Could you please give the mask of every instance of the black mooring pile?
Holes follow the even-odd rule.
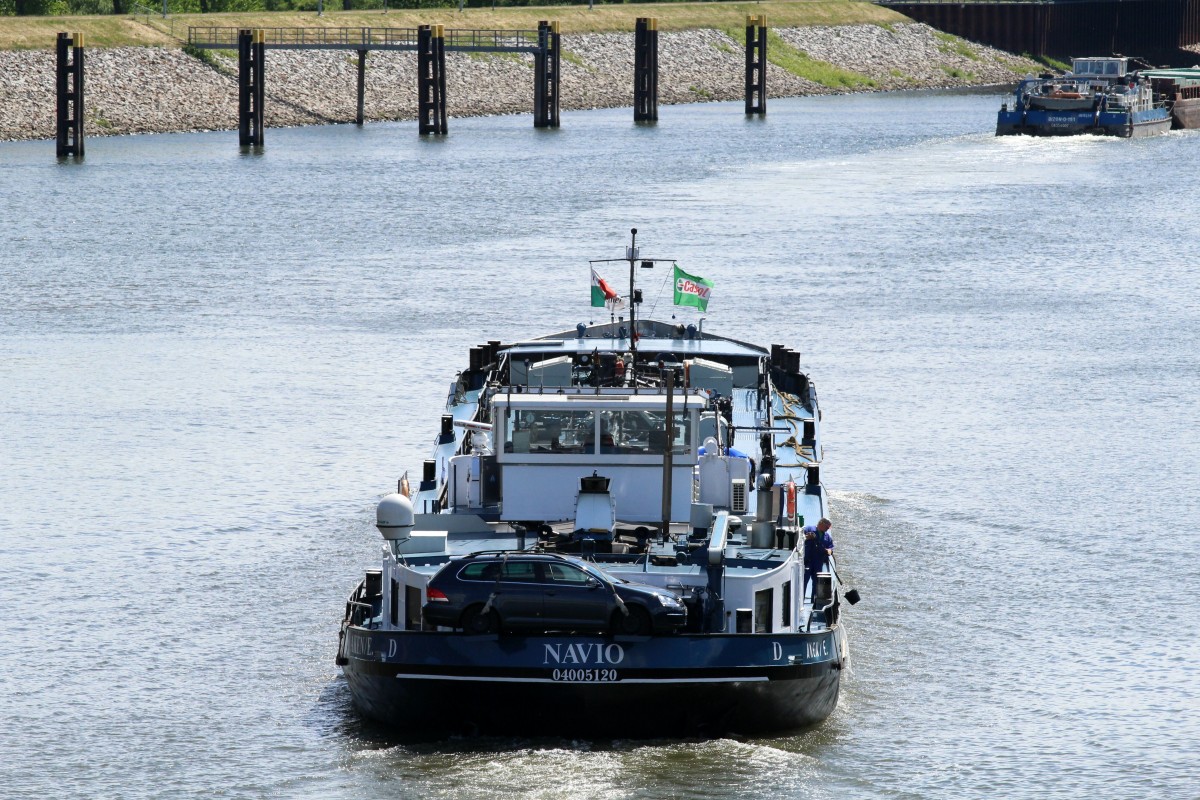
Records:
[[[560,105],[559,98],[561,39],[558,22],[538,21],[538,38],[539,48],[535,55],[534,128],[556,128],[560,127],[559,116]]]
[[[77,158],[83,157],[85,148],[84,113],[84,34],[60,32],[57,38],[56,63],[56,88],[57,104],[56,119],[57,157],[73,156]]]
[[[749,115],[766,113],[767,100],[766,77],[767,53],[767,27],[765,15],[747,17],[745,56],[745,113]]]
[[[364,49],[357,50],[358,57],[357,68],[357,94],[356,117],[356,124],[360,126],[364,124],[365,73],[366,60],[369,51]]]
[[[658,121],[658,31],[656,18],[637,18],[635,36],[634,121]]]
[[[448,131],[446,108],[446,88],[444,27],[440,25],[423,25],[418,27],[418,72],[419,134],[445,135]]]
[[[239,88],[239,145],[244,146],[262,146],[264,142],[265,35],[264,29],[242,29],[238,32]]]

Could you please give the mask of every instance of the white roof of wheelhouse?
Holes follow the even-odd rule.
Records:
[[[762,348],[726,339],[707,338],[701,339],[640,337],[637,346],[638,351],[644,357],[656,358],[669,353],[679,358],[689,358],[699,356],[743,356],[757,358],[765,357],[769,353]],[[500,352],[507,353],[514,359],[543,354],[547,357],[564,354],[617,351],[623,352],[631,349],[629,338],[603,337],[562,339],[539,339],[520,342],[501,348]]]
[[[562,410],[591,408],[596,409],[658,410],[665,411],[667,400],[666,394],[656,394],[649,390],[635,395],[631,393],[617,394],[595,394],[593,389],[585,392],[568,394],[548,393],[502,393],[494,396],[493,403],[515,409],[544,410],[553,409]],[[699,390],[685,395],[677,393],[674,398],[674,408],[681,410],[688,408],[701,408],[708,404],[708,397]]]

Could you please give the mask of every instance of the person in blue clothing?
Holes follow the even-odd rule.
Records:
[[[832,524],[828,518],[821,518],[815,526],[806,526],[801,530],[804,535],[803,553],[805,580],[809,587],[810,603],[815,592],[815,580],[816,574],[827,569],[828,557],[833,553],[834,543],[829,531]]]

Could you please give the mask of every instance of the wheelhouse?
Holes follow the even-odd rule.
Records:
[[[580,479],[600,471],[612,481],[613,493],[621,497],[621,518],[632,523],[660,520],[663,461],[669,444],[672,457],[671,520],[687,520],[692,496],[692,475],[696,460],[701,412],[709,405],[708,393],[697,388],[671,398],[670,422],[668,426],[668,397],[664,394],[567,387],[548,394],[514,393],[511,388],[492,397],[494,431],[499,430],[496,456],[504,492],[501,520],[565,520],[574,516],[576,492]]]
[[[1128,58],[1111,58],[1089,57],[1087,58],[1077,58],[1073,60],[1072,73],[1077,76],[1096,77],[1111,79],[1117,79],[1124,78],[1128,71]]]

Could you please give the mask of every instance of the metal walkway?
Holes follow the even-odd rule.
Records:
[[[188,27],[188,45],[199,50],[237,50],[239,65],[239,143],[244,146],[263,146],[265,75],[265,50],[352,50],[358,53],[357,107],[356,124],[364,123],[365,67],[369,51],[412,51],[417,53],[419,132],[423,134],[447,134],[445,52],[450,51],[466,52],[531,53],[534,60],[534,127],[559,128],[559,100],[561,40],[557,22],[541,21],[536,30],[448,30],[440,25],[411,28],[285,27],[252,29],[233,27]]]
[[[375,28],[294,27],[290,28],[261,28],[265,49],[317,50],[324,49],[417,51],[419,46],[419,32],[417,28]],[[443,29],[444,50],[463,52],[519,52],[544,53],[550,48],[550,41],[537,30],[499,30]],[[198,49],[237,49],[240,28],[234,27],[188,27],[188,45]]]

